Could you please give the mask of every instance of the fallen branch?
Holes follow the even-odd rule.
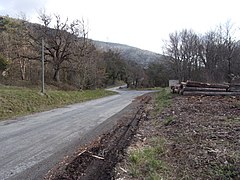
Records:
[[[86,152],[86,149],[83,150],[83,151],[78,154],[78,156],[79,156]]]
[[[98,159],[104,160],[104,158],[99,156],[95,155],[92,154],[91,156]]]
[[[124,172],[127,173],[127,170],[126,170],[121,167],[118,168],[120,169]]]

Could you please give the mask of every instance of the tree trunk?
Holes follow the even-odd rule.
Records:
[[[130,86],[130,84],[127,77],[125,83],[127,84],[127,88],[131,87]]]
[[[138,79],[136,79],[135,82],[135,88],[139,87],[138,86]]]
[[[214,96],[239,96],[240,94],[240,92],[212,92],[196,91],[185,91],[184,90],[183,95],[194,96],[199,95]]]
[[[59,72],[60,74],[60,69],[58,67],[57,69],[53,69],[55,70],[53,78],[54,81],[59,82],[60,82],[60,77]]]
[[[21,75],[21,80],[25,80],[26,78],[25,73],[26,75],[25,71],[25,68],[21,69],[23,68],[20,69]]]
[[[226,89],[228,88],[212,88],[198,87],[185,87],[184,86],[183,91],[197,91],[212,92],[226,92],[227,90]]]
[[[26,78],[26,61],[24,59],[20,59],[19,62],[20,66],[21,80],[25,80]]]
[[[230,86],[223,84],[213,84],[205,83],[194,81],[187,81],[186,84],[187,87],[194,87],[209,88],[217,88],[226,89]]]

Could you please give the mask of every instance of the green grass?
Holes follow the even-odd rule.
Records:
[[[156,110],[157,112],[161,111],[164,107],[166,107],[170,105],[172,101],[172,96],[171,92],[169,88],[162,88],[156,95],[155,101],[156,103]]]
[[[168,169],[167,165],[162,161],[160,159],[161,156],[164,156],[165,152],[164,145],[165,141],[161,138],[160,137],[157,137],[150,139],[149,146],[141,149],[137,149],[130,152],[129,159],[129,165],[130,173],[134,178],[143,179],[159,180],[166,176]]]
[[[150,90],[155,90],[156,91],[164,89],[161,87],[154,87],[152,88],[128,88],[131,90],[143,91]]]
[[[128,166],[127,168],[130,170],[130,174],[133,178],[140,179],[146,179],[155,180],[168,179],[169,177],[170,172],[171,168],[168,165],[164,159],[165,156],[167,152],[166,147],[166,140],[159,136],[154,136],[147,140],[147,146],[133,150],[129,153]],[[160,88],[155,97],[155,107],[154,116],[160,113],[166,107],[170,105],[171,105],[172,100],[172,96],[171,92],[169,88]],[[167,126],[174,122],[174,120],[171,116],[164,121],[164,125]]]
[[[174,123],[174,118],[170,116],[171,117],[167,117],[164,119],[164,123],[162,123],[166,126],[168,126]]]
[[[4,86],[0,86],[0,120],[5,119],[12,118],[18,116],[20,116],[51,109],[58,107],[61,107],[65,105],[81,102],[115,94],[115,92],[108,91],[101,89],[94,90],[78,91],[68,91],[48,90],[46,95],[42,95],[37,89],[33,89],[17,87]]]

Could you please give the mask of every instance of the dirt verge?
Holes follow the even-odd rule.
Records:
[[[148,113],[145,108],[145,105],[151,100],[151,96],[146,95],[136,99],[132,106],[132,110],[125,114],[120,118],[119,118],[115,127],[111,131],[106,133],[95,140],[90,144],[81,147],[74,155],[70,157],[66,157],[59,165],[51,170],[47,175],[45,179],[53,180],[64,179],[81,179],[88,180],[103,179],[105,180],[114,178],[114,167],[119,161],[121,159],[125,149],[129,146],[133,136],[138,128],[139,122],[147,118]]]
[[[123,161],[117,165],[115,179],[149,179],[146,175],[144,167],[140,167],[139,173],[134,177],[131,171],[131,161],[129,152],[139,152],[150,145],[154,147],[154,145],[149,143],[149,139],[154,138],[159,138],[164,139],[164,153],[158,156],[158,160],[165,163],[167,168],[158,170],[159,179],[240,179],[240,97],[204,96],[178,96],[172,99],[172,104],[156,114],[153,118],[148,121],[144,121],[141,125],[133,142],[128,149],[128,153]]]
[[[240,114],[240,97],[230,96],[231,97],[217,96],[196,96],[184,97],[180,96],[175,98],[172,107],[165,110],[163,116],[159,116],[159,120],[164,122],[163,126],[158,128],[162,131],[162,135],[168,139],[169,145],[169,149],[167,161],[168,161],[172,164],[176,178],[190,178],[213,179],[240,179],[240,156],[239,152],[240,146],[240,120],[239,122]],[[170,118],[171,121],[165,121]]]

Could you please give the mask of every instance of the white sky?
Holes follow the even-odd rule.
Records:
[[[89,38],[97,40],[113,42],[125,44],[160,53],[162,52],[163,40],[168,39],[168,34],[177,30],[181,30],[185,28],[192,29],[197,32],[203,33],[214,28],[221,23],[224,24],[229,20],[233,23],[235,28],[239,31],[240,25],[240,0],[63,0],[0,0],[0,15],[6,15],[15,16],[20,12],[24,12],[31,21],[38,22],[36,16],[39,9],[46,9],[46,13],[59,14],[63,17],[68,17],[71,19],[80,19],[84,18],[88,23],[89,29]]]

